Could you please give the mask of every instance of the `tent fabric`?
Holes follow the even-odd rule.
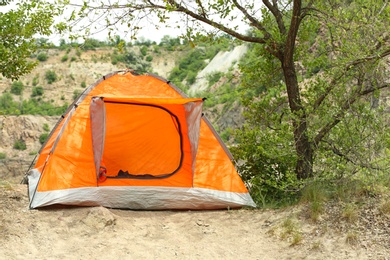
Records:
[[[118,71],[105,76],[94,84],[88,87],[68,109],[51,132],[48,139],[41,149],[34,167],[28,174],[30,203],[30,209],[56,204],[77,205],[85,206],[98,205],[115,208],[146,209],[207,209],[232,208],[255,205],[233,164],[231,154],[202,112],[203,100],[198,98],[188,98],[170,82],[151,74],[139,75],[131,71]],[[100,169],[104,169],[104,178],[100,178],[102,173]]]

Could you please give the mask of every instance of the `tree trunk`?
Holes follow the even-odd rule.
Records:
[[[303,107],[300,95],[297,77],[295,69],[294,58],[295,42],[302,17],[301,12],[302,0],[294,0],[290,27],[288,31],[286,41],[283,47],[279,46],[279,58],[281,62],[286,85],[290,109],[293,115],[293,122],[295,146],[297,157],[296,169],[295,170],[298,179],[305,179],[312,176],[313,168],[313,150],[308,137],[307,120],[306,112]],[[281,35],[285,32],[281,30]]]
[[[291,110],[293,114],[293,122],[294,134],[295,146],[297,157],[296,170],[296,174],[298,179],[305,179],[312,176],[313,170],[312,166],[313,164],[313,151],[308,137],[307,128],[307,118],[305,110],[303,108],[300,96],[296,72],[293,65],[291,66],[283,66],[283,70],[288,94],[289,105]]]

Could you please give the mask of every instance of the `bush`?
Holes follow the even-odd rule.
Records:
[[[151,62],[153,59],[154,58],[150,55],[148,55],[147,57],[146,55],[146,60],[147,62]]]
[[[9,93],[7,92],[0,96],[0,113],[3,114],[16,114],[18,113],[14,113],[19,110],[19,105],[14,101],[12,95]]]
[[[6,154],[1,152],[0,153],[0,159],[5,159],[6,158]]]
[[[66,62],[68,59],[68,55],[65,55],[61,58],[61,62]]]
[[[39,138],[39,142],[42,144],[44,144],[49,135],[49,133],[45,133],[41,134]]]
[[[142,46],[140,50],[140,51],[142,55],[142,56],[146,56],[148,49],[146,46]]]
[[[23,91],[24,87],[23,83],[19,81],[14,81],[11,86],[11,93],[17,95],[21,95]]]
[[[50,70],[48,71],[46,71],[45,75],[46,81],[47,79],[48,84],[51,84],[57,80],[57,76],[55,72]]]
[[[224,75],[223,72],[215,72],[208,74],[206,77],[209,83],[209,87],[213,85],[218,82],[220,78]]]
[[[44,92],[44,91],[42,86],[36,86],[38,87],[34,87],[33,86],[32,91],[31,97],[42,96]]]
[[[46,61],[48,59],[48,55],[46,53],[42,52],[41,52],[37,55],[37,59],[42,62]]]
[[[49,126],[46,122],[43,126],[43,130],[47,132],[51,131],[50,130]]]
[[[81,92],[82,91],[76,90],[73,92],[73,98],[74,100],[78,98],[80,96]]]
[[[77,58],[74,56],[71,57],[71,62],[76,61]]]
[[[26,150],[27,148],[25,142],[22,140],[19,140],[15,141],[15,142],[13,146],[14,149],[19,150]]]
[[[32,81],[32,85],[35,86],[39,83],[39,76],[38,75],[34,77]]]
[[[86,82],[84,81],[82,82],[81,83],[81,87],[84,88],[86,87]]]

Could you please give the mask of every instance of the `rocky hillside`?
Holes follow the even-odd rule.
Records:
[[[89,85],[110,72],[127,68],[120,62],[113,65],[112,56],[115,50],[109,47],[80,52],[76,49],[66,50],[52,49],[46,50],[47,60],[39,62],[38,66],[29,74],[19,80],[23,86],[21,93],[15,95],[11,80],[0,78],[0,99],[1,103],[10,98],[17,102],[36,100],[41,103],[45,102],[54,107],[66,107]],[[14,183],[19,182],[39,150],[43,141],[58,120],[60,116],[6,115],[0,110],[0,178]],[[198,75],[201,75],[192,89],[199,87],[198,81],[202,81],[204,85],[209,84],[203,80],[206,73],[226,72],[228,68],[234,67],[246,48],[240,47],[229,51],[222,52],[216,56],[215,60],[207,61],[209,65]],[[237,105],[230,105],[227,110],[222,104],[207,108],[206,114],[212,122],[216,123],[219,130],[225,129],[229,126],[240,124],[242,120]],[[179,58],[183,55],[183,51],[179,49],[174,51],[164,51],[157,53],[153,53],[153,58],[150,62],[151,72],[167,78],[170,72],[177,64]],[[55,80],[49,81],[48,72],[56,74]],[[222,78],[214,84],[214,90],[226,79]],[[8,99],[3,97],[5,93],[11,93]],[[135,45],[134,52],[139,53],[139,49]],[[40,92],[36,93],[38,87]]]

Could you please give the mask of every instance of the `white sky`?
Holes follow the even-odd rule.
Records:
[[[153,41],[159,42],[163,36],[168,35],[172,37],[176,37],[184,34],[184,25],[182,29],[174,28],[178,21],[184,22],[180,18],[179,14],[175,13],[170,13],[171,18],[167,25],[172,25],[169,29],[164,24],[160,24],[160,28],[156,29],[154,25],[149,23],[146,18],[142,19],[142,23],[138,26],[142,28],[138,32],[136,36],[139,40],[143,38]],[[49,41],[58,44],[60,39],[63,38],[68,41],[69,41],[66,35],[51,34],[53,35],[44,38],[49,38]],[[105,30],[91,36],[89,37],[101,40],[108,40],[108,30]],[[121,30],[112,32],[111,36],[118,35],[127,42],[131,41],[130,36],[122,32],[125,30]],[[237,18],[234,22],[239,25],[241,33],[244,33],[248,26],[241,22]],[[15,7],[15,3],[19,0],[15,0],[10,4],[6,6],[1,8],[0,12],[5,12],[11,8]],[[71,9],[65,12],[65,17],[69,17],[71,13]],[[56,22],[60,22],[60,21],[65,19],[64,17],[60,18],[56,17]],[[149,18],[150,19],[158,21],[157,19]],[[207,28],[207,24],[203,26]],[[81,38],[78,42],[82,42]],[[229,24],[233,22],[230,21]]]

